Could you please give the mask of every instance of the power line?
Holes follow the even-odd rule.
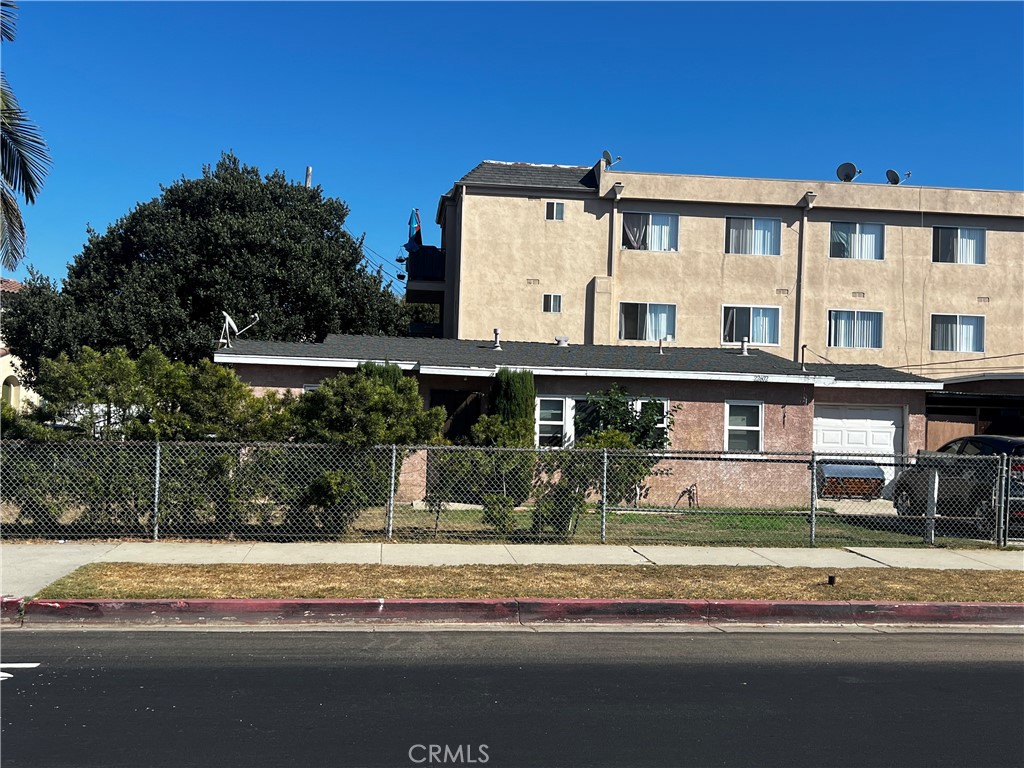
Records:
[[[978,357],[967,359],[916,364],[895,367],[897,368],[907,368],[940,367],[949,366],[959,363],[967,363],[991,360],[1003,359],[1013,357],[1024,357],[1024,352],[1002,355]]]

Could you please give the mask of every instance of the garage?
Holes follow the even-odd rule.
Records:
[[[815,452],[847,455],[868,454],[876,455],[902,453],[904,449],[903,428],[903,408],[899,406],[871,406],[815,405],[813,425],[813,448]],[[883,467],[887,482],[893,479],[894,471],[892,467]]]

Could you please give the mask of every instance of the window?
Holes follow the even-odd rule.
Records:
[[[933,227],[933,262],[985,265],[985,230],[978,228]]]
[[[592,397],[577,398],[572,396],[560,397],[538,397],[537,404],[536,443],[540,447],[571,447],[578,439],[600,431],[604,428]],[[639,414],[648,408],[655,408],[658,419],[654,426],[654,432],[651,436],[659,445],[664,442],[669,424],[670,403],[667,399],[646,397],[639,397],[631,401],[632,409]]]
[[[560,221],[564,220],[564,202],[548,201],[546,204],[546,211],[545,216],[546,220]]]
[[[985,320],[984,316],[948,315],[931,315],[931,351],[973,352],[984,352],[984,340]]]
[[[620,303],[619,328],[619,340],[673,341],[675,337],[675,304]]]
[[[729,254],[768,255],[780,255],[781,221],[776,219],[748,218],[727,217],[726,222],[726,245],[725,252]]]
[[[881,349],[882,345],[882,313],[874,311],[830,310],[828,314],[828,347]]]
[[[831,222],[830,254],[831,258],[839,258],[863,260],[882,260],[884,251],[884,226],[880,224],[850,223],[843,222]]]
[[[303,392],[310,392],[315,391],[320,388],[321,384],[303,384]]]
[[[748,452],[757,452],[761,450],[762,419],[762,403],[747,401],[727,401],[725,405],[725,447],[727,451]]]
[[[564,398],[537,398],[537,445],[541,447],[561,447],[567,444],[566,425],[566,417],[571,401]],[[572,424],[571,420],[567,423]]]
[[[629,249],[653,251],[678,251],[678,215],[672,214],[623,213],[622,249]]]
[[[779,345],[779,323],[780,309],[775,307],[725,306],[723,310],[722,343],[740,343],[745,336],[750,344],[765,345]]]
[[[544,294],[543,299],[543,312],[550,313],[561,313],[561,302],[562,296],[559,294]]]

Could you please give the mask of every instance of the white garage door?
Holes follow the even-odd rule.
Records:
[[[859,406],[815,405],[813,448],[816,452],[854,456],[858,454],[891,454],[903,452],[903,409],[898,406]],[[892,480],[894,472],[892,467],[884,467],[886,480]]]

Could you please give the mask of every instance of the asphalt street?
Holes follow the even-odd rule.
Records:
[[[1017,768],[1024,763],[1024,645],[1020,634],[956,633],[851,634],[840,632],[721,634],[717,633],[350,632],[11,630],[2,633],[2,728],[0,762],[4,767],[181,766],[387,766],[478,765],[501,766],[856,766]]]

